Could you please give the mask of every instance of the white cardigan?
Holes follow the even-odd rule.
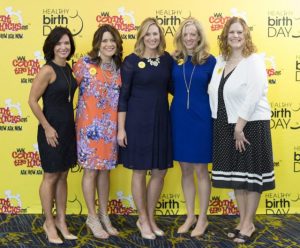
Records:
[[[247,121],[264,120],[270,120],[271,116],[270,107],[267,98],[268,83],[266,69],[263,58],[257,54],[253,54],[248,57],[241,60],[235,69],[225,83],[223,95],[228,118],[228,123],[236,123],[239,117]],[[221,78],[226,63],[221,55],[219,56],[216,63],[210,83],[208,87],[208,91],[212,116],[215,120],[217,118],[218,98],[218,91]]]

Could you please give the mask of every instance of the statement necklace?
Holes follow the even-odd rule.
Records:
[[[183,65],[183,73],[184,81],[187,93],[187,110],[189,109],[190,101],[190,88],[191,90],[192,79],[196,65],[195,64],[192,70],[189,82],[189,84],[187,84],[185,72],[185,62]]]
[[[111,81],[111,83],[115,82],[118,76],[114,62],[110,63],[112,64],[101,64],[100,67],[102,74],[106,83],[110,83]],[[112,76],[107,75],[105,71],[106,70],[111,71],[111,74]]]
[[[157,58],[153,59],[149,57],[150,58],[146,58],[148,63],[152,66],[158,67],[157,66],[159,65],[160,61],[160,57],[155,57]]]
[[[70,70],[66,67],[68,70],[68,74],[69,78],[68,80],[67,76],[62,68],[59,66],[59,67],[62,72],[62,73],[64,76],[66,80],[68,87],[68,101],[70,104],[71,100],[71,74]]]

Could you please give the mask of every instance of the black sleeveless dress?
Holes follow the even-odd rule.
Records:
[[[56,80],[47,87],[42,97],[43,101],[43,112],[50,125],[55,129],[58,134],[58,146],[54,147],[48,145],[45,135],[45,131],[41,125],[38,126],[38,132],[37,137],[42,168],[43,168],[44,172],[50,173],[67,171],[70,168],[76,165],[77,160],[75,127],[73,105],[73,98],[77,85],[76,81],[72,74],[72,70],[68,64],[63,67],[58,65],[51,61],[46,64],[52,67],[56,74]],[[70,91],[70,102],[68,99]],[[71,74],[71,80],[69,79]]]

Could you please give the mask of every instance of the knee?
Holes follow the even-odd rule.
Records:
[[[189,177],[193,176],[194,172],[193,166],[185,165],[181,165],[181,170],[183,178],[184,177]]]

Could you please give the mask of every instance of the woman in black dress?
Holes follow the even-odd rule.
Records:
[[[76,141],[73,108],[73,96],[77,86],[70,67],[67,62],[73,55],[75,51],[74,41],[71,33],[68,28],[56,27],[49,34],[44,43],[43,50],[46,62],[37,75],[33,82],[30,93],[29,100],[30,107],[39,122],[38,131],[38,143],[42,167],[44,172],[39,191],[42,205],[46,219],[43,225],[43,228],[50,243],[60,244],[63,243],[57,232],[57,228],[66,240],[74,240],[78,238],[69,232],[67,227],[65,218],[67,195],[67,177],[69,168],[75,165],[77,160],[76,151]],[[56,208],[56,218],[52,214],[52,209],[54,201]],[[41,96],[43,100],[43,111],[38,103]]]
[[[263,191],[274,189],[275,185],[271,138],[270,127],[270,121],[271,113],[267,98],[268,84],[266,70],[263,58],[255,53],[256,49],[252,41],[249,28],[244,20],[238,17],[232,17],[225,25],[220,37],[219,44],[221,55],[217,61],[209,87],[210,104],[214,120],[213,129],[214,134],[213,143],[213,158],[212,181],[214,187],[234,189],[240,216],[238,225],[228,233],[228,237],[234,238],[234,242],[241,243],[247,242],[255,231],[254,220],[257,208]]]
[[[166,44],[162,30],[154,18],[147,18],[142,23],[138,32],[134,52],[126,57],[121,68],[121,72],[122,84],[119,101],[118,130],[118,142],[120,146],[120,161],[125,167],[133,170],[132,179],[132,191],[133,197],[139,216],[137,224],[143,238],[150,239],[155,239],[156,236],[163,236],[164,232],[158,227],[154,219],[154,210],[161,193],[166,172],[168,168],[172,167],[171,134],[168,100],[168,89],[171,78],[172,57],[164,51]],[[151,178],[146,186],[146,176],[147,170],[151,170]]]

